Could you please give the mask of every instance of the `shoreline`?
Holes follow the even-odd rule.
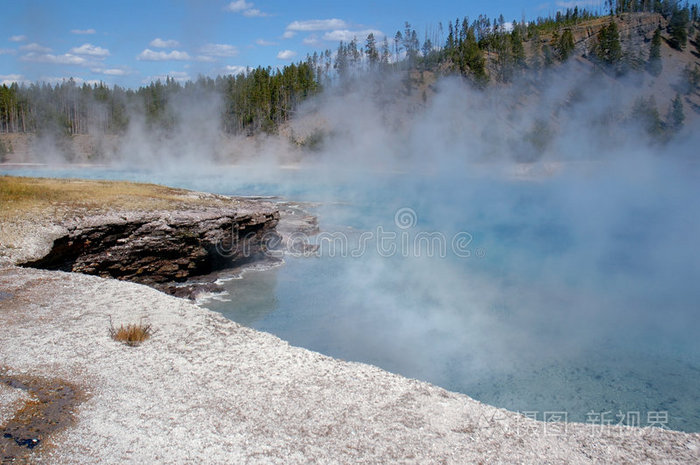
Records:
[[[408,379],[366,364],[337,360],[287,343],[277,337],[240,326],[217,313],[140,284],[73,273],[20,268],[6,262],[0,265],[0,365],[8,375],[70,380],[86,392],[86,399],[76,407],[75,423],[52,435],[46,444],[33,449],[27,460],[31,463],[117,463],[130,462],[172,463],[195,462],[218,463],[350,463],[463,463],[467,462],[582,463],[619,462],[650,463],[690,463],[700,459],[700,434],[669,431],[656,428],[602,427],[593,430],[589,424],[533,421],[517,413],[482,404],[463,394],[453,393],[424,382]],[[139,348],[128,347],[108,338],[110,319],[117,325],[148,321],[157,332]],[[34,246],[51,236],[23,237],[16,253],[29,241]]]
[[[0,180],[0,217],[4,222],[0,235],[0,263],[44,269],[79,272],[147,284],[169,294],[195,299],[198,292],[212,292],[220,289],[216,281],[220,272],[236,274],[249,265],[279,261],[283,253],[291,247],[292,237],[299,233],[312,235],[318,231],[317,219],[304,210],[302,205],[281,200],[224,196],[147,184],[136,184],[123,182],[11,177],[3,176]]]
[[[72,380],[89,395],[76,409],[76,424],[50,438],[50,447],[34,449],[33,463],[114,463],[126,461],[162,463],[204,462],[303,463],[315,462],[368,463],[399,461],[411,463],[519,462],[578,463],[624,462],[645,463],[693,463],[700,452],[700,434],[681,433],[654,428],[596,427],[577,423],[546,423],[478,402],[463,394],[453,393],[424,382],[408,379],[366,364],[336,360],[305,349],[294,347],[274,336],[241,326],[216,313],[138,284],[72,273],[0,267],[0,287],[13,296],[0,302],[0,343],[3,349],[0,365],[7,367],[8,374]],[[107,332],[110,317],[117,325],[147,320],[158,331],[140,347],[131,348],[110,339]]]

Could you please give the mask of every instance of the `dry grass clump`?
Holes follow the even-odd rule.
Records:
[[[142,321],[137,324],[133,324],[121,325],[117,328],[114,327],[110,320],[110,326],[109,333],[112,339],[123,343],[131,347],[139,346],[142,342],[147,341],[154,332],[150,323],[145,323]]]

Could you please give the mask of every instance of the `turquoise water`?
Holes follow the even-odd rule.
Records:
[[[278,335],[291,343],[343,359],[364,362],[468,394],[479,400],[544,419],[548,412],[566,412],[569,421],[650,424],[688,431],[700,431],[700,346],[697,335],[700,321],[700,252],[696,243],[700,227],[699,189],[692,169],[667,167],[635,173],[603,170],[582,174],[574,172],[537,180],[446,172],[417,176],[403,174],[331,173],[324,171],[284,171],[277,173],[240,169],[186,175],[106,170],[23,170],[12,174],[71,176],[139,180],[229,194],[276,196],[313,203],[323,230],[342,238],[344,247],[320,241],[321,253],[313,257],[287,257],[285,266],[245,273],[243,278],[226,282],[226,300],[213,300],[205,305],[242,324]],[[421,233],[444,239],[445,254],[418,241]],[[394,252],[380,243],[379,235],[394,233]],[[403,224],[396,212],[408,213]],[[467,239],[456,248],[453,239]]]

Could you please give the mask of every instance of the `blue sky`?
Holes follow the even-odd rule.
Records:
[[[79,82],[102,82],[130,87],[136,87],[153,79],[169,75],[180,80],[196,78],[198,74],[211,75],[236,73],[247,66],[279,66],[302,59],[313,50],[336,49],[339,41],[357,36],[362,43],[370,30],[378,36],[386,34],[391,38],[408,20],[422,39],[426,30],[458,17],[468,16],[472,19],[483,13],[493,18],[502,13],[508,21],[534,18],[574,4],[595,9],[604,2],[596,0],[567,1],[513,0],[494,2],[423,0],[290,1],[274,0],[89,0],[22,0],[4,3],[0,22],[0,82],[42,80],[52,82],[73,76]]]

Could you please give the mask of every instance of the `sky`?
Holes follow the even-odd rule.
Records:
[[[603,4],[602,0],[561,1],[511,0],[496,2],[425,0],[359,0],[351,1],[319,0],[296,1],[280,0],[71,0],[24,0],[4,3],[0,17],[0,83],[44,81],[54,83],[72,77],[79,83],[103,83],[133,88],[167,76],[182,81],[204,75],[237,74],[248,67],[267,66],[277,67],[304,59],[308,53],[328,49],[335,50],[340,40],[349,41],[355,36],[362,45],[370,31],[381,40],[386,34],[390,39],[407,21],[417,30],[422,41],[427,31],[437,31],[438,25],[467,15],[472,20],[482,13],[494,18],[501,14],[508,20],[534,19],[574,5],[596,9]]]

